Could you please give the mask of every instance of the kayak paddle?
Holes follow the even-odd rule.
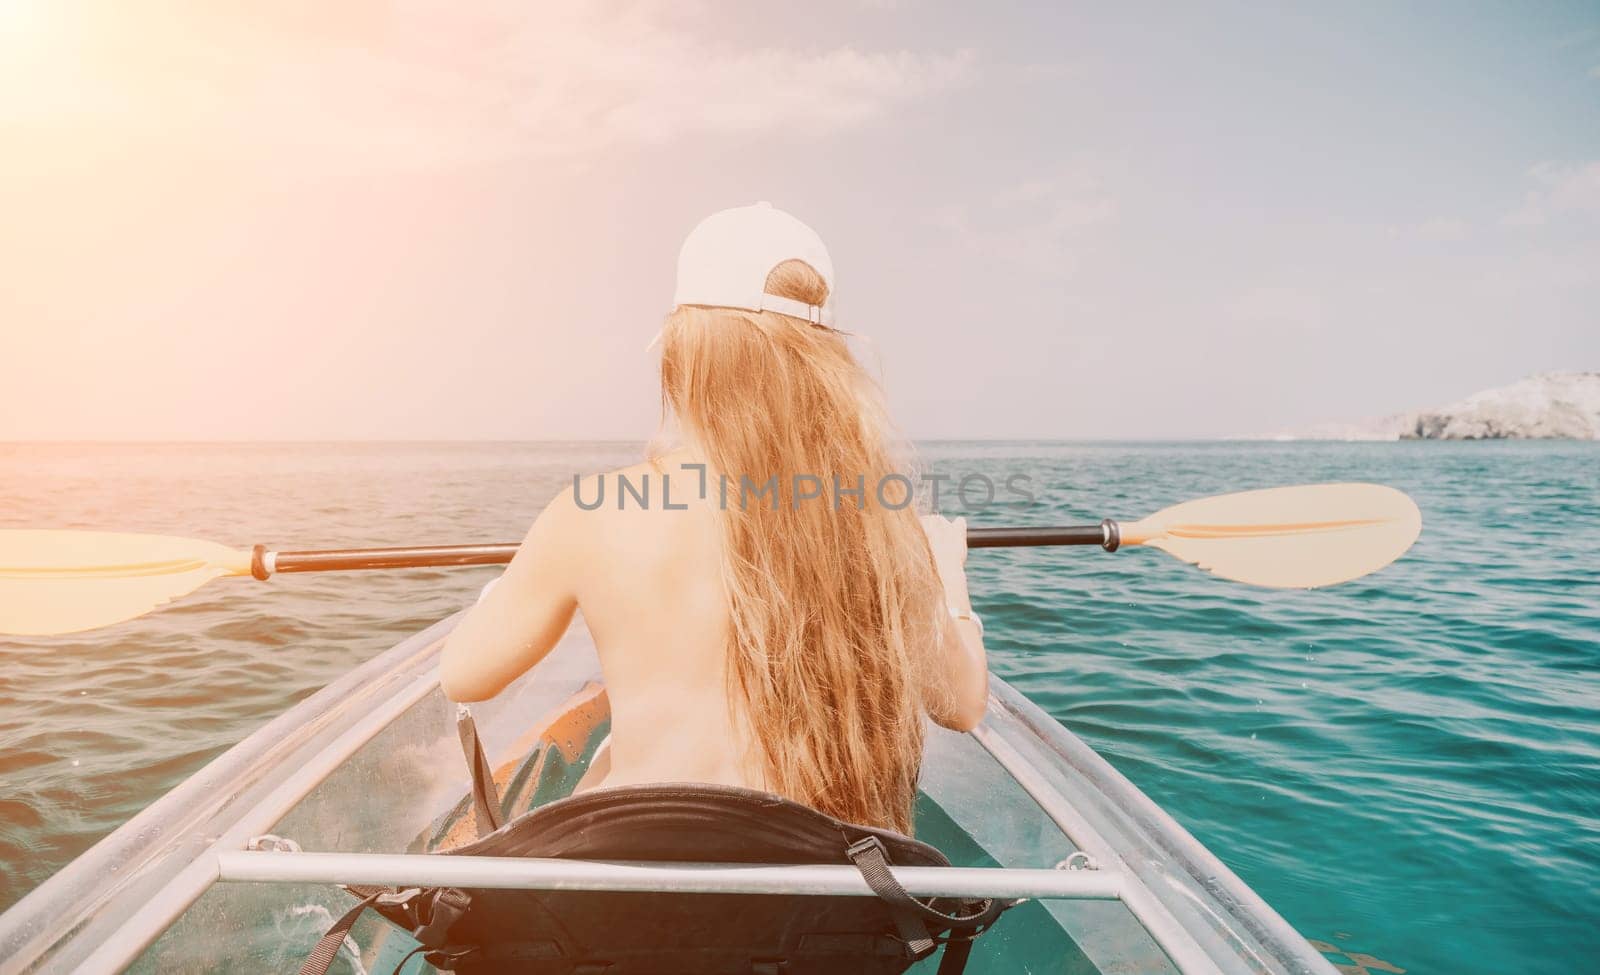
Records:
[[[1408,549],[1420,533],[1420,511],[1406,494],[1382,485],[1349,483],[1294,486],[1219,495],[1175,505],[1138,521],[1123,523],[1108,519],[1091,526],[968,529],[969,548],[1094,545],[1108,551],[1134,546],[1154,547],[1226,579],[1274,588],[1313,588],[1355,579],[1388,565]],[[309,551],[240,550],[209,541],[158,535],[69,530],[0,529],[0,635],[43,635],[76,632],[136,618],[221,576],[252,576],[263,581],[275,573],[505,564],[517,553],[518,543]]]

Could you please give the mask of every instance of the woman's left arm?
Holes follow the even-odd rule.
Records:
[[[570,489],[553,500],[538,517],[505,572],[448,637],[442,651],[440,669],[441,686],[448,698],[459,703],[490,699],[546,656],[564,634],[577,607],[576,590],[577,560],[583,550],[574,536],[578,528]]]
[[[988,693],[988,669],[982,631],[972,616],[964,568],[966,553],[966,523],[964,517],[951,521],[934,514],[923,519],[950,615],[943,620],[940,644],[942,648],[940,686],[934,689],[929,716],[944,727],[963,732],[971,730],[980,723],[987,709]]]

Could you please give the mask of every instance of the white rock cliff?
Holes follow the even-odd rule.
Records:
[[[1600,439],[1600,372],[1550,372],[1533,375],[1509,385],[1485,390],[1449,405],[1351,423],[1322,425],[1278,439],[1398,440],[1403,439]]]

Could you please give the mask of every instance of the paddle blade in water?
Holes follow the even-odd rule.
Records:
[[[1251,491],[1205,498],[1172,506],[1140,521],[1122,526],[1122,543],[1153,546],[1229,580],[1276,588],[1309,588],[1330,585],[1363,576],[1389,564],[1411,547],[1421,530],[1421,512],[1408,496],[1393,488],[1369,483],[1307,485]]]
[[[0,530],[0,634],[43,635],[76,632],[135,618],[220,576],[249,574],[251,554],[207,541],[154,535],[64,530]]]

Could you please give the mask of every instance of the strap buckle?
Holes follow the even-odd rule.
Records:
[[[874,851],[886,856],[886,849],[879,837],[871,834],[865,834],[847,847],[846,852],[848,858],[853,861],[864,855]]]
[[[379,893],[374,904],[379,906],[403,908],[407,906],[422,893],[421,888],[411,887],[388,892]]]
[[[466,891],[455,888],[441,888],[433,895],[428,921],[415,929],[413,935],[419,943],[432,949],[438,949],[446,944],[450,927],[466,913],[471,901],[470,895]]]

